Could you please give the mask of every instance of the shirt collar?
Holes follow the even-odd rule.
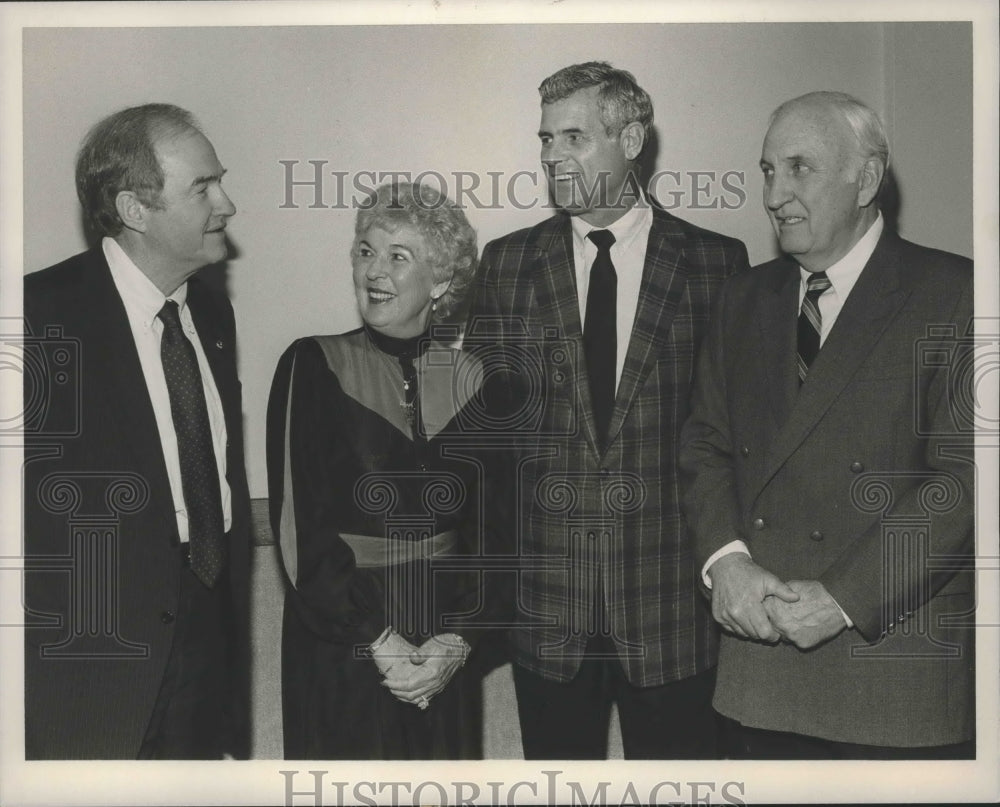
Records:
[[[186,305],[187,283],[184,283],[167,298],[129,257],[115,239],[105,236],[102,240],[102,249],[109,266],[113,279],[127,311],[145,327],[150,328],[167,299],[174,300],[182,311]]]
[[[825,270],[835,292],[840,296],[845,296],[850,292],[874,251],[884,229],[884,221],[880,211],[876,219],[861,238],[846,255]],[[800,267],[800,278],[806,283],[811,273]]]
[[[593,230],[604,229],[611,231],[615,237],[615,245],[622,249],[628,249],[631,243],[643,230],[652,217],[652,209],[643,197],[618,219],[606,227],[596,227],[583,220],[580,216],[572,216],[571,221],[574,237],[579,248],[587,244],[586,236]]]

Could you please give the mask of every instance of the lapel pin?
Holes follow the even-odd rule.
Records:
[[[220,350],[224,349],[224,343],[222,339],[218,339],[215,344],[216,348]]]

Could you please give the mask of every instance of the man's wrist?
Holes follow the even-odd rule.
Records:
[[[749,548],[743,540],[739,539],[735,539],[724,545],[709,557],[703,566],[701,571],[703,584],[710,590],[712,587],[712,582],[708,572],[714,564],[723,557],[733,554],[739,553],[750,557]]]

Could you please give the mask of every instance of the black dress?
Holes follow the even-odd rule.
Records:
[[[268,411],[268,467],[272,527],[278,537],[289,584],[284,613],[282,663],[285,757],[291,759],[461,759],[481,756],[480,682],[468,666],[461,668],[425,711],[396,699],[385,687],[367,648],[389,624],[415,646],[434,634],[457,633],[473,644],[481,631],[476,625],[492,621],[499,603],[487,602],[481,566],[482,542],[481,466],[457,416],[482,385],[476,360],[424,338],[398,341],[363,328],[342,335],[301,338],[283,354],[275,374]]]

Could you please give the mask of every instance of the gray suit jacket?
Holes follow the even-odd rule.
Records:
[[[974,471],[969,410],[973,268],[965,258],[915,245],[886,232],[864,270],[800,390],[795,364],[799,271],[793,260],[779,259],[731,280],[724,288],[700,359],[691,417],[685,425],[681,461],[686,477],[686,508],[702,563],[733,538],[746,540],[755,561],[782,579],[819,579],[856,624],[829,643],[806,652],[784,643],[775,646],[724,636],[721,649],[715,708],[746,725],[856,743],[904,747],[956,743],[973,737],[973,637],[968,614],[974,605],[971,573],[955,571],[969,566],[973,547]]]

